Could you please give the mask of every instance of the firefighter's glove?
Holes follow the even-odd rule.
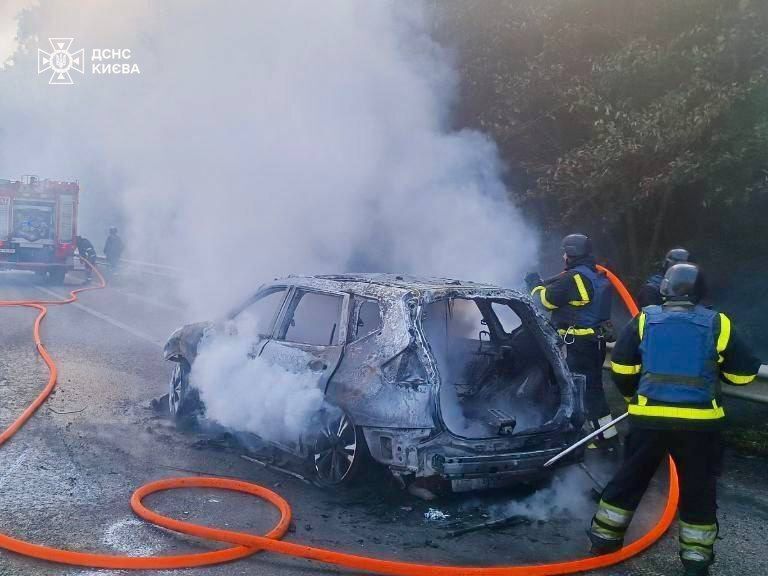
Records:
[[[524,280],[527,288],[530,293],[535,287],[542,285],[543,281],[539,273],[537,272],[531,272],[526,275]]]

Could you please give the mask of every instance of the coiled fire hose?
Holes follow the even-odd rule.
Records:
[[[444,566],[383,560],[282,541],[291,520],[290,505],[275,492],[256,484],[224,478],[194,477],[168,478],[141,486],[132,495],[130,502],[134,514],[153,524],[187,535],[232,545],[228,548],[210,552],[158,557],[131,557],[64,550],[31,543],[0,533],[0,548],[22,555],[50,562],[92,568],[127,569],[162,569],[189,568],[224,563],[264,551],[319,561],[360,571],[399,576],[548,576],[576,573],[605,567],[619,563],[650,547],[664,534],[675,517],[678,501],[678,480],[674,464],[670,458],[669,496],[664,511],[655,526],[645,535],[613,554],[539,565],[483,567]],[[264,500],[276,507],[281,518],[273,529],[262,536],[207,527],[166,517],[146,508],[141,501],[150,494],[170,490],[189,488],[220,489],[248,494]],[[72,290],[69,298],[60,301],[34,300],[0,301],[0,307],[26,307],[38,310],[33,331],[37,351],[49,368],[49,377],[45,388],[14,422],[0,434],[0,445],[12,438],[46,400],[56,385],[57,367],[42,343],[40,331],[48,306],[74,302],[83,291],[105,288],[106,283],[99,271],[92,267],[99,284]],[[632,314],[637,314],[637,307],[621,281],[609,271],[603,268]]]

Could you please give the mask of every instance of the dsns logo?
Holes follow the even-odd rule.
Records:
[[[49,38],[49,42],[52,48],[52,52],[47,52],[38,48],[38,75],[50,70],[51,74],[49,84],[54,85],[70,85],[74,83],[70,72],[72,70],[80,73],[84,73],[84,50],[81,49],[74,53],[70,52],[70,48],[73,42],[73,38]]]

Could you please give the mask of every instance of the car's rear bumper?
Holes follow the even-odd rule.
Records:
[[[544,472],[543,464],[561,452],[565,447],[558,447],[550,449],[527,452],[519,452],[499,454],[455,457],[455,456],[441,458],[438,454],[433,459],[432,465],[444,477],[451,480],[456,479],[470,479],[491,476],[516,476],[536,474]]]
[[[478,485],[464,489],[475,489],[494,486],[550,474],[554,468],[580,461],[584,453],[578,451],[558,462],[555,467],[544,469],[543,464],[578,440],[578,432],[571,430],[551,433],[533,438],[514,437],[483,440],[464,440],[445,433],[427,439],[428,430],[365,429],[365,433],[371,455],[381,463],[389,466],[395,472],[412,474],[418,477],[440,477],[453,483]],[[387,447],[386,451],[381,450],[382,445]]]

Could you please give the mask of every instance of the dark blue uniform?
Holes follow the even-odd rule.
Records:
[[[606,349],[602,327],[610,318],[613,289],[607,277],[596,269],[594,258],[588,256],[569,261],[567,269],[559,275],[534,288],[531,295],[542,304],[543,308],[552,312],[551,319],[567,346],[567,363],[572,372],[582,374],[586,377],[585,405],[588,418],[595,430],[611,421],[611,416],[603,388],[602,375],[606,354]],[[604,433],[604,439],[616,437],[616,430],[612,428]]]
[[[660,290],[664,275],[661,273],[657,273],[649,277],[639,291],[637,299],[638,305],[641,308],[652,305],[660,305],[664,302]]]
[[[692,569],[704,570],[714,561],[714,545],[718,532],[716,516],[716,479],[720,465],[721,451],[720,432],[725,416],[721,401],[721,384],[744,385],[755,379],[760,363],[732,328],[730,320],[726,315],[689,302],[668,302],[663,305],[646,307],[623,331],[613,351],[612,378],[629,403],[630,431],[625,444],[625,459],[620,469],[606,488],[591,527],[592,539],[612,545],[619,545],[639,503],[657,469],[668,453],[674,459],[680,477],[680,554],[684,564]]]

